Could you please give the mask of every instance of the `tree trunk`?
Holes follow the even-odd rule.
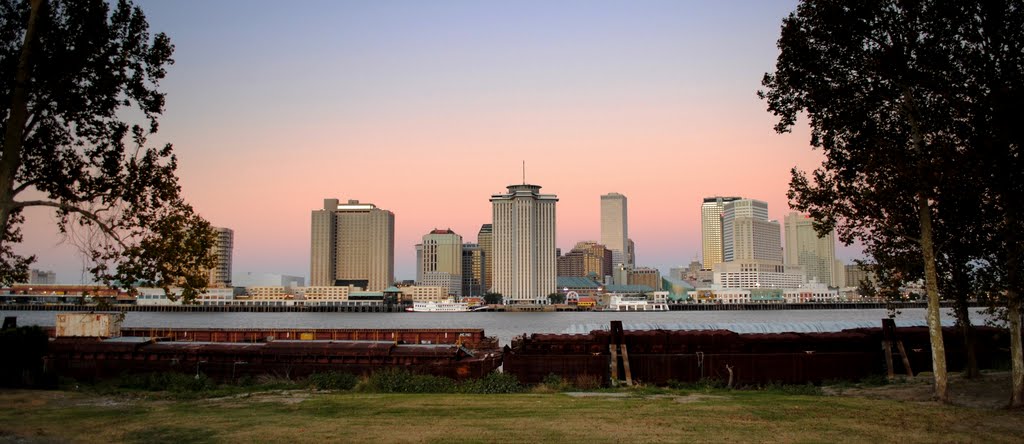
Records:
[[[10,217],[16,209],[14,198],[14,184],[17,172],[20,167],[25,125],[28,118],[28,92],[31,69],[31,59],[32,47],[34,43],[38,16],[45,0],[31,0],[31,11],[19,60],[11,100],[11,106],[4,136],[2,156],[0,160],[0,236],[9,229]]]
[[[933,366],[935,399],[943,403],[950,403],[948,388],[945,351],[941,323],[939,298],[937,282],[937,274],[933,242],[930,204],[924,193],[919,192],[917,196],[921,229],[921,245],[924,262],[926,292],[928,300],[928,305],[926,318],[930,335]]]
[[[1007,295],[1008,297],[1008,312],[1011,341],[1012,389],[1010,404],[1011,407],[1024,407],[1024,350],[1022,350],[1022,344],[1021,315],[1019,293],[1015,290],[1009,290]]]
[[[965,345],[966,357],[964,376],[970,379],[976,378],[980,376],[976,353],[976,345],[974,328],[969,317],[969,308],[966,297],[963,292],[957,296],[956,307],[956,311],[959,324],[959,328]]]

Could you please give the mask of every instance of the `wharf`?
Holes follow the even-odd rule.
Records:
[[[404,312],[406,305],[398,304],[386,304],[351,306],[311,306],[301,305],[279,306],[231,305],[151,305],[113,304],[104,310],[132,312],[262,312],[272,313],[287,312],[384,313]],[[698,303],[667,303],[669,311],[750,311],[773,310],[826,310],[849,309],[894,309],[927,308],[927,301],[909,301],[907,302],[828,302],[806,303],[755,303],[733,304]],[[471,310],[475,312],[582,312],[591,310],[561,304],[555,305],[531,305],[493,305]],[[0,310],[7,311],[93,311],[99,309],[97,305],[83,304],[1,304]],[[941,301],[940,306],[944,308],[953,308],[953,301]],[[970,306],[983,306],[978,303]],[[640,311],[636,313],[650,313]]]

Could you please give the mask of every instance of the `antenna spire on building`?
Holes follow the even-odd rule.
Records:
[[[526,185],[525,174],[525,160],[522,161],[523,179],[523,184]]]

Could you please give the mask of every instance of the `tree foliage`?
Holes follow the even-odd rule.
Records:
[[[503,303],[503,295],[499,293],[492,292],[488,292],[483,295],[483,299],[485,304],[492,305],[498,305]]]
[[[566,299],[566,295],[557,291],[546,296],[551,304],[560,304],[565,303]]]
[[[796,208],[809,212],[823,232],[834,227],[843,242],[861,241],[892,282],[924,276],[928,293],[937,397],[946,401],[944,358],[938,326],[938,294],[940,286],[948,292],[962,292],[992,275],[991,294],[1004,294],[1008,309],[1020,309],[1017,294],[1021,246],[1019,205],[1008,204],[1021,190],[1020,149],[1023,23],[1024,6],[1020,0],[946,2],[938,0],[847,2],[832,0],[805,0],[783,23],[776,71],[765,76],[760,96],[769,102],[769,110],[779,116],[776,131],[787,132],[804,113],[812,129],[811,145],[823,149],[826,161],[809,176],[794,169],[790,197]],[[1018,338],[1013,350],[1015,403],[1020,402],[1024,379]],[[1019,337],[1019,310],[1011,319],[1011,335]]]
[[[137,284],[165,287],[181,285],[187,298],[206,286],[205,270],[212,266],[211,248],[215,239],[211,228],[183,199],[176,175],[177,162],[170,145],[147,147],[147,138],[156,132],[166,97],[157,89],[172,61],[173,46],[165,34],[150,35],[144,13],[126,0],[119,0],[114,6],[103,0],[1,0],[0,7],[0,128],[5,134],[0,170],[0,279],[5,284],[25,278],[32,257],[19,257],[10,247],[21,240],[22,209],[35,206],[55,209],[58,230],[83,251],[91,262],[91,271],[98,281],[125,286]]]

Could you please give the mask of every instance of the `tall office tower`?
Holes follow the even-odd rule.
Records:
[[[505,303],[546,303],[548,295],[556,290],[556,257],[555,236],[557,195],[540,194],[540,186],[523,184],[507,186],[508,193],[491,195],[493,226],[493,268],[494,272],[493,291],[503,294]]]
[[[714,265],[723,262],[722,221],[721,217],[725,203],[741,199],[740,197],[717,197],[704,198],[701,208],[701,221],[703,265],[705,269],[711,269]]]
[[[342,204],[336,199],[325,199],[323,210],[312,210],[310,286],[353,285],[371,291],[380,291],[391,285],[394,280],[394,214],[386,210],[379,209],[374,205],[352,200]]]
[[[208,271],[208,286],[214,288],[223,288],[232,286],[232,264],[233,242],[233,232],[231,229],[219,227],[212,227],[215,233],[216,239],[215,245],[211,248],[211,252],[215,255],[215,266]]]
[[[735,260],[739,258],[734,250],[736,239],[733,238],[736,233],[734,225],[737,221],[746,218],[752,219],[758,221],[768,221],[767,203],[762,201],[750,199],[740,199],[724,203],[722,214],[722,237],[723,261],[727,262]],[[745,259],[749,259],[751,257],[741,256]],[[781,255],[781,244],[778,251]]]
[[[605,276],[611,276],[613,268],[613,253],[603,245],[592,241],[581,241],[566,255],[557,257],[557,276],[592,277],[598,282],[603,282]]]
[[[628,255],[628,223],[627,198],[623,195],[615,192],[600,196],[601,202],[601,243],[608,249],[612,251],[613,263],[618,264],[633,265]]]
[[[483,292],[490,292],[493,286],[494,267],[493,254],[493,231],[492,224],[483,224],[478,233],[477,242],[482,250],[485,263]]]
[[[429,275],[433,281],[429,285],[437,285],[438,274],[443,273],[448,275],[449,293],[461,297],[462,281],[462,237],[449,229],[440,230],[435,229],[422,237],[422,244],[417,246],[419,268],[417,272],[418,279],[417,283],[421,285],[428,285],[427,279]]]
[[[758,260],[767,261],[783,265],[783,258],[781,242],[781,228],[779,222],[774,220],[769,221],[746,217],[734,218],[733,225],[733,237],[731,245],[733,245],[733,254],[724,262]]]
[[[486,291],[486,287],[484,287],[486,267],[486,259],[482,248],[479,244],[464,243],[462,249],[462,296],[482,296]]]
[[[803,266],[808,278],[816,278],[819,283],[835,287],[839,286],[841,282],[835,274],[835,237],[833,231],[822,237],[819,237],[813,226],[813,220],[807,216],[792,212],[784,218],[785,234],[785,264],[790,265],[799,265]]]

